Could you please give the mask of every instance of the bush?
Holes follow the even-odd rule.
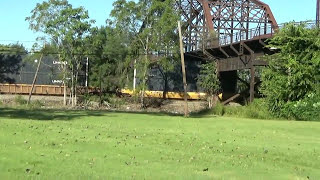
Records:
[[[216,115],[223,116],[225,113],[225,107],[222,103],[218,102],[214,108],[213,106],[212,113]]]
[[[255,99],[254,102],[250,103],[249,105],[243,106],[226,106],[225,109],[225,115],[230,116],[241,117],[245,118],[264,119],[270,119],[274,118],[270,112],[268,110],[265,99]]]
[[[278,49],[281,51],[270,56],[265,56],[269,64],[267,68],[265,68],[262,74],[262,86],[261,90],[267,100],[267,104],[268,108],[275,116],[285,118],[301,120],[313,120],[319,117],[317,112],[318,104],[313,93],[316,92],[317,86],[320,82],[320,42],[320,28],[308,28],[305,24],[297,25],[293,23],[285,26],[269,41],[269,47],[273,47]]]
[[[283,117],[285,114],[288,118],[292,118],[298,120],[316,121],[320,121],[320,95],[319,91],[315,93],[311,93],[303,99],[295,102],[291,102],[287,103],[284,107],[285,107],[282,113]]]

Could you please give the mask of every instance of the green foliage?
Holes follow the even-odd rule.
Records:
[[[67,70],[69,70],[69,76],[71,80],[71,85],[72,105],[74,105],[77,84],[80,68],[80,64],[83,59],[83,54],[85,54],[88,50],[87,46],[89,41],[89,37],[91,30],[91,26],[95,21],[89,19],[89,15],[87,10],[82,7],[75,8],[65,0],[48,0],[37,4],[35,8],[31,12],[31,16],[25,18],[29,23],[29,28],[34,31],[43,33],[46,36],[41,40],[49,39],[45,42],[51,42],[51,43],[59,53],[59,60],[62,62],[66,62],[68,69],[64,67],[64,77],[65,85],[67,80],[66,76],[67,74]]]
[[[16,44],[11,44],[9,45],[0,45],[0,83],[14,83],[14,79],[11,78],[7,75],[12,74],[18,74],[20,69],[23,64],[22,62],[23,58],[23,55],[27,54],[25,49],[22,45]]]
[[[269,43],[269,46],[280,50],[280,52],[276,54],[267,57],[270,66],[263,71],[262,78],[262,91],[266,97],[269,109],[274,115],[290,118],[289,106],[294,106],[297,102],[306,98],[311,93],[315,91],[315,85],[320,84],[320,35],[320,30],[317,28],[309,29],[302,25],[287,24]]]
[[[253,102],[245,106],[225,106],[225,116],[239,117],[257,119],[274,119],[274,118],[268,109],[267,106],[265,99],[255,99]]]
[[[177,54],[178,48],[178,37],[176,29],[177,23],[179,19],[178,13],[174,8],[175,0],[166,0],[162,1],[156,0],[140,0],[136,2],[123,0],[118,0],[113,3],[114,8],[110,15],[112,19],[107,22],[113,27],[114,27],[116,31],[122,33],[124,38],[123,42],[127,45],[129,54],[130,54],[127,58],[129,63],[132,67],[137,69],[137,75],[139,84],[136,90],[141,90],[141,105],[144,106],[143,94],[147,87],[148,76],[150,67],[156,67],[160,70],[164,83],[165,91],[166,93],[169,73],[173,71],[174,67],[174,64],[177,64],[176,57],[172,54]]]
[[[268,109],[266,100],[264,99],[255,99],[254,102],[244,106],[238,105],[223,105],[222,103],[218,102],[212,109],[208,109],[202,112],[199,113],[202,115],[214,115],[230,117],[237,117],[255,119],[273,119],[275,118],[272,114]]]
[[[200,75],[199,75],[197,83],[204,91],[210,95],[216,95],[220,89],[220,82],[217,75],[216,62],[208,62],[208,63],[201,65]]]
[[[14,101],[17,105],[21,105],[19,106],[26,105],[27,104],[27,100],[22,96],[21,95],[17,95],[16,97],[15,95]]]
[[[43,106],[45,105],[39,100],[33,100],[35,101],[31,101],[31,102],[28,106],[28,108],[33,109],[39,109]]]
[[[320,121],[320,89],[319,87],[316,91],[309,94],[304,98],[298,101],[286,103],[284,107],[286,114],[287,117],[299,120],[314,121]]]
[[[126,76],[128,73],[128,64],[126,59],[128,53],[128,49],[123,42],[125,38],[123,33],[117,31],[113,28],[108,26],[107,27],[103,27],[93,30],[90,39],[90,44],[89,52],[94,55],[89,58],[90,70],[89,68],[90,86],[97,87],[101,86],[103,90],[116,92],[116,89],[124,87]]]
[[[218,102],[213,108],[211,112],[216,115],[223,116],[225,113],[225,107],[222,103]]]

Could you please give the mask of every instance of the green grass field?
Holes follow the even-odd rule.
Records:
[[[187,118],[162,114],[153,114],[83,111],[78,111],[24,110],[4,108],[0,108],[0,179],[125,179],[291,179],[320,179],[320,122],[309,122],[260,120],[207,116],[198,116]]]

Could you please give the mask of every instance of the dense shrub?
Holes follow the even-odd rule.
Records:
[[[266,97],[267,107],[275,116],[293,119],[304,120],[314,119],[317,115],[317,101],[313,93],[316,92],[316,87],[320,82],[320,28],[309,28],[304,25],[298,25],[290,24],[287,25],[269,41],[269,46],[280,50],[280,52],[268,57],[269,66],[263,71],[262,78],[262,92]]]
[[[213,108],[211,112],[212,113],[216,115],[223,116],[225,113],[225,106],[219,102],[219,103],[216,104]]]
[[[291,102],[286,104],[284,109],[284,113],[286,113],[288,119],[289,118],[293,118],[299,120],[305,120],[316,121],[320,121],[320,93],[319,89],[317,92],[313,93],[311,93],[308,95],[303,99],[295,102]]]

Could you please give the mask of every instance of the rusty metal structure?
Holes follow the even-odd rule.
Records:
[[[279,27],[269,6],[259,0],[177,0],[176,7],[181,13],[184,31],[184,40],[186,56],[192,58],[197,57],[203,60],[213,60],[217,62],[217,66],[224,91],[229,92],[235,92],[238,77],[237,70],[250,69],[251,74],[250,91],[250,100],[252,101],[254,97],[255,79],[255,66],[265,66],[267,63],[256,58],[271,51],[266,46],[265,40],[272,37]],[[227,84],[232,84],[233,87],[223,86]]]

